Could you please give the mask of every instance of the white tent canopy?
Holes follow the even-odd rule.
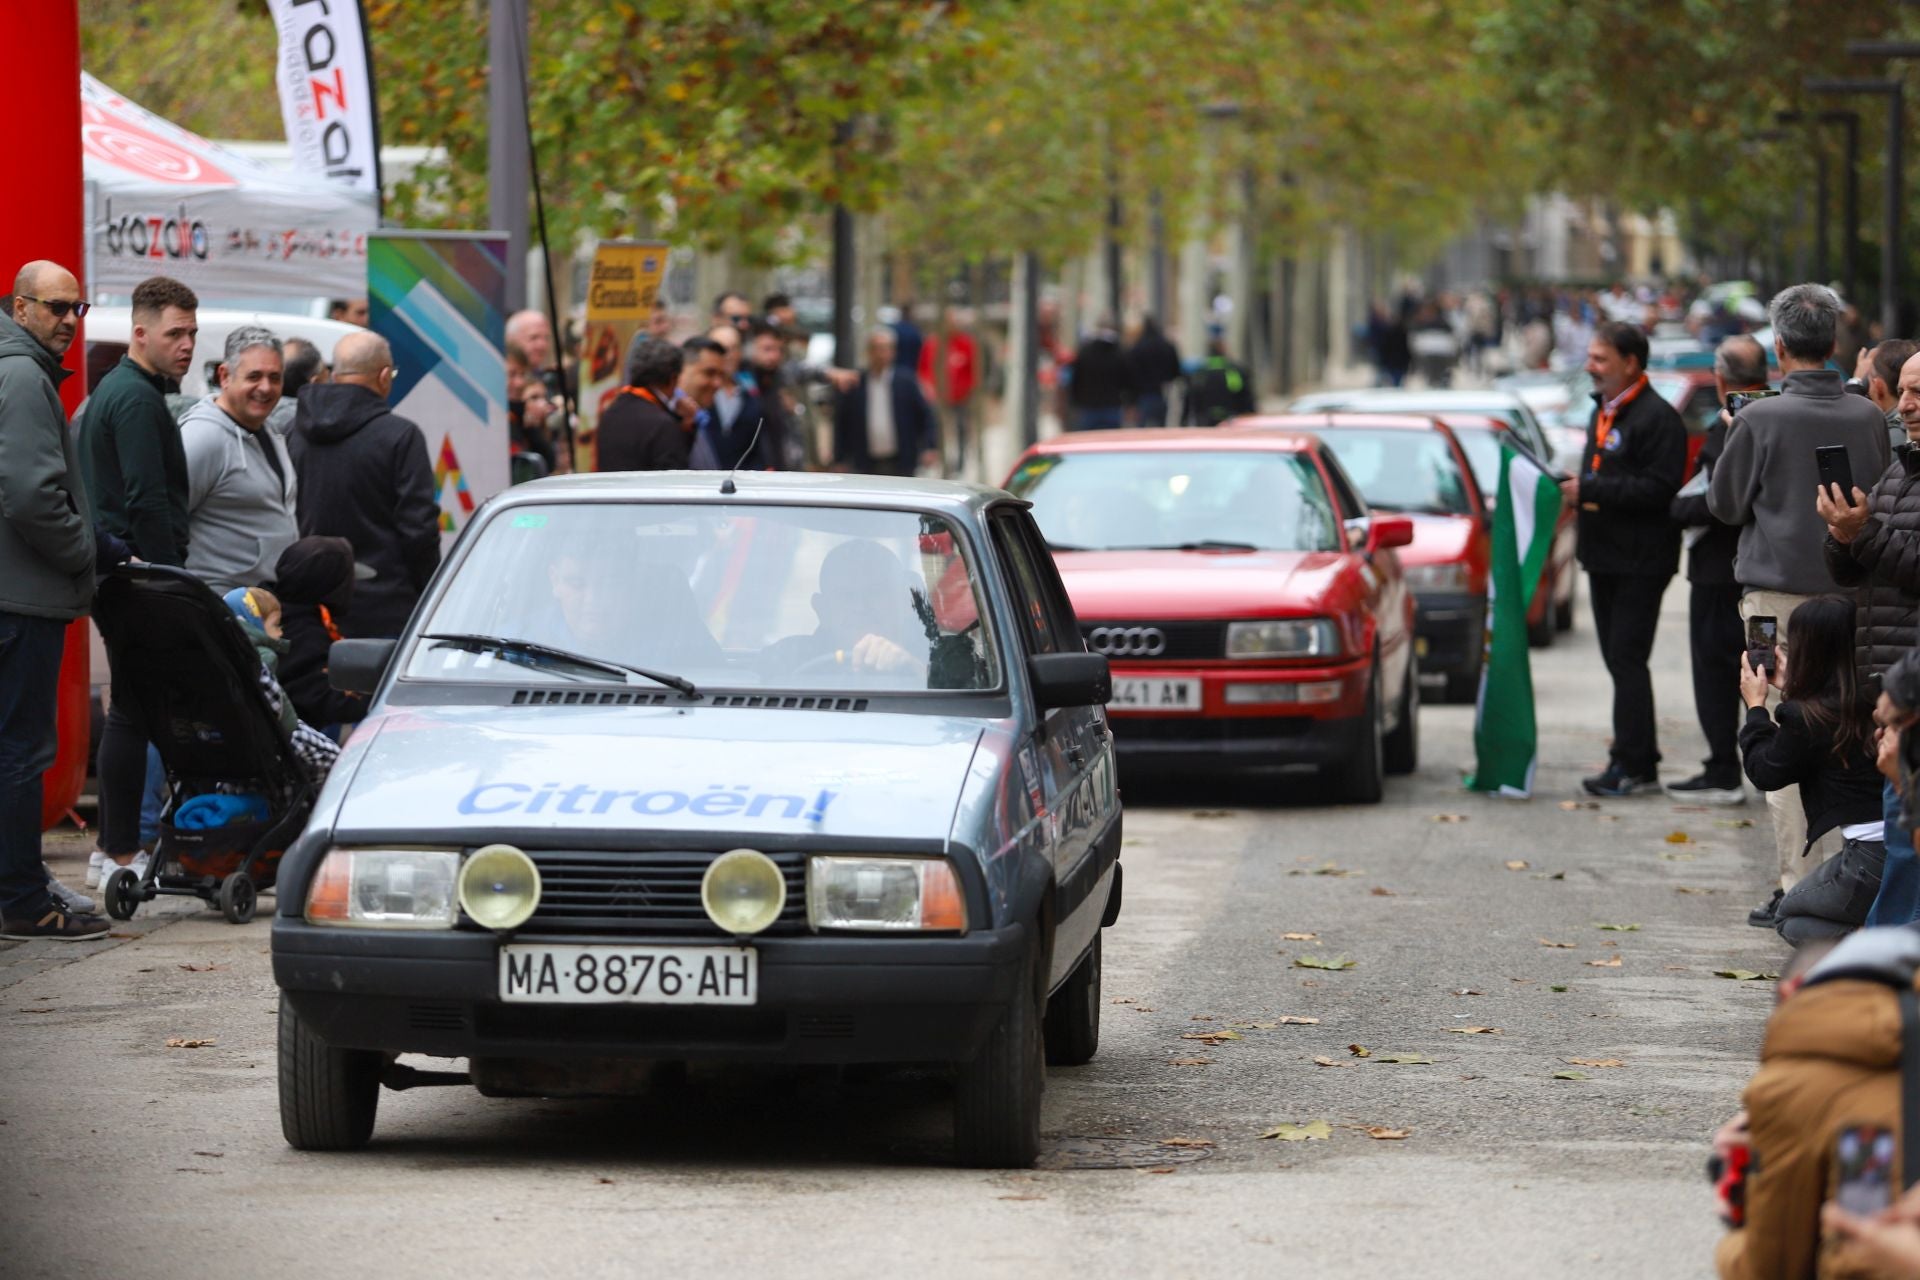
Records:
[[[366,291],[366,235],[379,225],[373,200],[346,187],[278,172],[191,133],[143,109],[84,72],[81,77],[83,147],[89,223],[89,289],[123,295],[148,276],[170,275],[209,297],[363,296]]]

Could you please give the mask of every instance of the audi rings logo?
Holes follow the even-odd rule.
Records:
[[[1165,633],[1157,627],[1136,626],[1132,627],[1096,627],[1089,632],[1087,643],[1091,651],[1110,657],[1155,657],[1165,653],[1167,646]]]

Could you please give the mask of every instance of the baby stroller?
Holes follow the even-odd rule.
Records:
[[[306,765],[298,758],[260,683],[260,658],[238,620],[208,586],[185,570],[139,563],[117,567],[100,585],[93,611],[112,666],[112,697],[134,708],[164,763],[169,793],[158,840],[144,877],[122,867],[102,885],[106,909],[114,919],[130,919],[138,905],[160,894],[193,895],[218,906],[230,923],[241,924],[253,918],[259,890],[274,886],[280,854],[306,823],[317,791]],[[250,795],[265,799],[266,818],[195,829],[174,824],[187,801],[207,794]]]

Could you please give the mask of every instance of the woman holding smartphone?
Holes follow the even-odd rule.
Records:
[[[1807,828],[1803,858],[1824,833],[1838,828],[1844,841],[1840,851],[1803,878],[1781,899],[1776,911],[1776,930],[1791,943],[1844,934],[1862,925],[1878,890],[1885,858],[1881,778],[1877,770],[1872,705],[1858,686],[1854,665],[1855,604],[1845,596],[1825,595],[1806,600],[1789,616],[1786,646],[1777,652],[1772,679],[1743,652],[1741,663],[1740,691],[1748,712],[1739,737],[1746,777],[1762,792],[1798,785]],[[1769,685],[1777,681],[1783,699],[1772,716],[1764,707]]]

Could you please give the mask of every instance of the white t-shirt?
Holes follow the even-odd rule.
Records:
[[[891,372],[884,374],[869,374],[867,378],[867,440],[869,457],[876,459],[891,458],[898,456],[899,446],[891,396]]]

